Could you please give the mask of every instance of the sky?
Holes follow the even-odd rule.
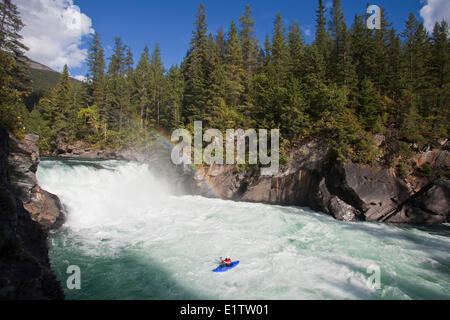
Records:
[[[86,59],[88,52],[88,38],[95,32],[99,33],[107,58],[111,56],[115,37],[121,37],[124,44],[131,47],[136,65],[146,45],[152,50],[157,42],[160,46],[165,68],[181,63],[187,52],[194,28],[195,14],[200,3],[205,5],[208,29],[213,35],[222,27],[226,33],[232,20],[238,23],[239,16],[243,13],[246,4],[250,5],[255,23],[256,36],[262,45],[266,35],[271,35],[275,14],[280,11],[287,28],[292,21],[298,22],[304,34],[306,42],[310,43],[314,38],[317,0],[202,0],[62,0],[12,0],[18,7],[25,26],[22,31],[23,41],[30,49],[27,56],[60,72],[66,63],[72,76],[81,79],[87,74]],[[424,23],[426,28],[431,32],[435,22],[445,20],[450,22],[450,0],[341,0],[344,12],[349,28],[356,14],[365,14],[367,4],[378,5],[384,8],[388,19],[396,30],[402,30],[409,14],[413,12]],[[323,0],[327,7],[331,8],[332,0]]]

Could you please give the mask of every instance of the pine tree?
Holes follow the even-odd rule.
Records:
[[[380,102],[377,98],[378,94],[377,91],[371,81],[366,78],[361,83],[361,87],[360,91],[358,95],[358,107],[357,109],[359,120],[362,126],[366,131],[373,132],[377,131],[379,129],[381,118],[380,120],[379,108]]]
[[[181,115],[181,111],[183,99],[184,85],[184,78],[180,68],[178,66],[174,66],[169,69],[167,76],[167,106],[168,110],[167,115],[167,123],[163,126],[169,131],[171,131],[182,126]]]
[[[124,63],[125,75],[128,77],[126,78],[131,78],[134,70],[134,64],[133,55],[130,47],[128,46],[127,45],[125,60],[124,58]]]
[[[351,44],[347,29],[344,15],[342,11],[340,0],[333,0],[333,6],[331,12],[331,20],[329,24],[329,28],[333,39],[333,46],[331,51],[332,55],[331,64],[332,78],[336,81],[338,85],[345,85],[349,87],[354,87],[356,82],[355,75],[356,77],[355,71],[351,57]]]
[[[20,34],[20,32],[24,26],[24,25],[20,18],[20,14],[17,8],[17,6],[12,3],[11,0],[2,0],[0,3],[0,50],[11,54],[14,58],[23,57],[24,53],[28,48],[21,42],[23,38]]]
[[[221,60],[221,63],[224,63],[225,57],[225,52],[226,42],[225,35],[222,28],[219,28],[219,29],[215,38],[216,43],[218,52],[219,52],[219,56]]]
[[[247,102],[249,101],[251,92],[250,93],[251,86],[250,86],[253,76],[256,71],[257,65],[258,45],[254,30],[253,28],[255,24],[253,19],[251,16],[251,9],[249,5],[246,5],[245,11],[240,18],[240,27],[239,38],[241,43],[243,60],[244,78],[245,92],[243,97],[243,101]]]
[[[385,10],[381,8],[380,16],[381,24],[381,28],[375,30],[374,34],[371,40],[373,44],[370,53],[371,59],[374,64],[374,68],[371,69],[373,84],[380,89],[381,93],[384,94],[388,92],[387,88],[390,84],[388,83],[389,79],[392,75],[390,74],[392,71],[389,67],[389,48],[390,44],[389,41],[394,41],[396,40],[391,38],[390,30],[388,28],[392,26],[387,20],[385,16]]]
[[[122,41],[119,37],[115,37],[115,45],[113,49],[113,54],[110,58],[110,62],[108,68],[108,74],[111,75],[124,75],[126,72],[127,67],[125,53],[126,47],[122,42]]]
[[[242,100],[242,96],[245,91],[245,72],[243,66],[242,50],[237,33],[236,25],[235,25],[234,21],[230,24],[230,29],[227,38],[226,55],[225,62],[225,69],[227,82],[226,86],[227,90],[227,103],[231,106],[239,106]]]
[[[207,52],[208,62],[207,66],[208,84],[208,91],[207,114],[205,119],[209,124],[215,128],[219,127],[222,120],[223,110],[225,103],[226,90],[227,88],[225,69],[225,65],[222,61],[221,54],[218,46],[212,35],[210,33],[208,37]],[[227,58],[225,47],[225,61]]]
[[[301,32],[299,24],[296,22],[292,22],[289,32],[288,36],[289,50],[289,67],[290,71],[296,79],[302,79],[304,74],[304,48],[305,44]]]
[[[90,41],[89,52],[87,60],[87,64],[89,68],[89,81],[91,84],[91,99],[90,103],[100,108],[103,106],[104,94],[104,77],[105,69],[106,65],[104,57],[104,51],[102,47],[98,33],[95,33]]]
[[[329,106],[329,101],[327,101],[327,96],[328,88],[326,84],[326,71],[327,73],[326,63],[323,55],[318,46],[314,45],[306,48],[305,53],[305,62],[306,66],[305,71],[306,98],[308,107],[307,111],[310,115],[313,121],[317,121],[321,118],[322,114]]]
[[[25,52],[29,50],[22,42],[23,38],[20,33],[24,25],[20,17],[20,14],[16,6],[9,0],[4,0],[0,2],[0,52],[3,52],[1,63],[5,65],[5,66],[9,64],[11,67],[10,72],[6,72],[8,68],[1,70],[6,73],[0,76],[12,77],[12,87],[20,92],[30,91],[31,82],[28,67],[24,64],[25,56]],[[14,60],[9,63],[8,59]]]
[[[387,73],[385,78],[384,91],[385,94],[395,101],[399,99],[403,85],[403,80],[401,69],[401,51],[402,45],[400,37],[396,33],[393,29],[389,31],[389,44],[387,50],[387,56],[388,60],[387,67]]]
[[[73,137],[74,132],[74,128],[72,119],[76,118],[76,114],[75,107],[73,103],[73,94],[70,76],[67,65],[65,65],[61,76],[52,94],[52,118],[49,119],[53,130],[55,134],[60,136],[67,141]]]
[[[271,48],[272,46],[268,35],[266,35],[264,45],[264,61],[263,65],[267,66],[271,60],[272,49]]]
[[[316,30],[314,45],[318,48],[319,52],[324,56],[324,59],[327,59],[329,55],[329,51],[328,46],[329,35],[326,29],[326,18],[325,16],[327,11],[323,3],[323,0],[319,0],[319,7],[316,12],[317,16],[316,23],[317,23]]]
[[[402,34],[404,38],[403,61],[407,90],[411,92],[405,96],[417,100],[409,104],[415,105],[421,115],[428,116],[429,110],[427,105],[426,98],[429,92],[431,82],[430,73],[430,40],[423,24],[418,21],[415,15],[411,13],[406,23],[406,27]]]
[[[373,60],[371,54],[373,50],[373,44],[371,40],[371,35],[370,30],[366,27],[365,16],[361,15],[356,15],[352,26],[350,31],[352,60],[355,66],[355,71],[358,78],[358,82],[362,81],[366,78],[371,77],[375,68],[373,64]]]
[[[207,103],[207,95],[208,91],[207,84],[207,25],[204,5],[200,4],[196,15],[195,28],[191,42],[190,48],[186,59],[183,64],[183,72],[185,76],[184,108],[182,113],[186,122],[190,122],[204,118],[205,112],[205,107]]]
[[[289,50],[287,44],[282,18],[280,13],[278,12],[274,21],[272,46],[270,48],[270,43],[266,37],[266,52],[271,54],[267,54],[266,58],[267,62],[255,79],[254,87],[255,95],[254,101],[256,118],[256,124],[260,127],[281,127],[282,117],[286,112],[289,107],[289,103],[288,82],[287,84],[289,65]]]
[[[158,43],[157,43],[151,56],[150,61],[149,69],[150,73],[150,104],[152,107],[153,120],[155,121],[156,127],[160,128],[161,110],[162,98],[163,94],[164,84],[164,71],[165,73],[164,67],[162,63],[161,54]]]
[[[111,131],[122,132],[123,120],[124,116],[128,111],[130,107],[131,88],[126,77],[132,67],[129,63],[132,63],[131,51],[128,51],[127,48],[119,37],[116,37],[112,55],[110,58],[106,80],[106,85],[105,110],[107,117],[107,127],[111,132],[109,133],[116,134]],[[107,131],[105,131],[105,138],[107,138]],[[121,139],[119,135],[117,139]]]
[[[429,92],[429,102],[430,108],[429,113],[431,124],[431,130],[433,138],[447,137],[450,130],[450,43],[450,31],[448,23],[444,20],[435,24],[431,40],[431,56],[430,61],[431,89]]]
[[[133,83],[135,100],[137,104],[138,108],[141,130],[144,126],[144,123],[147,116],[148,109],[150,104],[149,92],[150,84],[150,77],[149,48],[146,46],[141,56],[135,71],[133,78]]]
[[[285,31],[285,27],[283,26],[283,22],[280,11],[278,12],[275,19],[273,33],[273,38],[271,52],[271,63],[273,67],[274,71],[276,75],[275,77],[277,81],[282,81],[286,74],[288,67],[288,49],[286,41]],[[279,82],[278,85],[282,85]]]
[[[30,81],[27,68],[24,64],[22,60],[24,53],[28,48],[21,42],[22,38],[20,34],[23,24],[16,6],[9,0],[0,1],[0,114],[0,125],[2,125],[7,129],[18,135],[22,133],[23,129],[23,120],[24,115],[22,111],[25,108],[20,100],[21,95],[25,93],[29,90]]]

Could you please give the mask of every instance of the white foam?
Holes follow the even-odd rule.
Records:
[[[448,293],[450,280],[445,273],[448,269],[450,242],[448,237],[436,235],[419,230],[364,223],[350,224],[337,221],[326,215],[300,208],[273,206],[188,196],[178,197],[169,194],[170,187],[157,180],[145,165],[110,161],[104,163],[109,169],[100,169],[88,166],[70,166],[58,161],[44,161],[38,172],[39,183],[46,189],[58,195],[69,210],[66,226],[79,243],[79,250],[92,257],[101,256],[117,257],[131,251],[143,261],[147,259],[156,260],[172,279],[181,285],[210,298],[237,299],[355,299],[420,297],[420,286],[427,288],[426,292],[437,296]],[[241,262],[239,267],[222,274],[212,273],[218,256],[230,255]],[[367,267],[374,264],[380,265],[382,288],[374,291],[367,286]],[[411,241],[411,235],[420,240]],[[438,242],[440,248],[433,250]]]

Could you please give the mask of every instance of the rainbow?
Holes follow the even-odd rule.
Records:
[[[150,128],[147,127],[146,130],[153,136],[165,147],[170,150],[175,147],[175,143],[171,141],[171,138],[161,131],[157,131],[156,129]],[[210,191],[218,198],[223,200],[225,199],[221,196],[221,192],[220,192],[215,188],[213,183],[210,180],[206,174],[202,172],[198,169],[192,164],[188,164],[195,172],[199,172],[203,177]]]

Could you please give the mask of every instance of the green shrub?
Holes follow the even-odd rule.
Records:
[[[415,175],[421,177],[428,177],[432,175],[433,173],[433,169],[431,165],[427,162],[421,166],[421,167],[417,169]]]
[[[408,177],[410,173],[409,171],[409,167],[406,163],[402,162],[400,162],[396,167],[397,174],[400,178],[404,179]]]

